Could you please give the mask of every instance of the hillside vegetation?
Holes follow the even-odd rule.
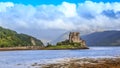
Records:
[[[7,29],[0,27],[0,47],[10,47],[23,46],[34,46],[32,45],[37,46],[43,46],[43,42],[42,44],[41,40],[39,40],[31,36],[24,34],[19,34],[16,32],[12,30],[8,29]]]

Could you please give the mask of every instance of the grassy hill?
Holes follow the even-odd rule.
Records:
[[[41,40],[39,40],[31,36],[24,34],[19,34],[16,32],[12,30],[0,27],[0,47],[10,47],[23,46],[34,46],[32,45],[37,46],[43,46],[43,42],[42,44]]]

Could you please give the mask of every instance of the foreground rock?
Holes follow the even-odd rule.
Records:
[[[42,68],[120,68],[120,58],[100,58],[94,59],[96,58],[86,58],[82,59],[71,59],[70,61],[59,63],[53,64],[43,65]]]

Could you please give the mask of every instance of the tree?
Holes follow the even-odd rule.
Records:
[[[48,47],[53,46],[49,43],[48,42],[46,47]]]

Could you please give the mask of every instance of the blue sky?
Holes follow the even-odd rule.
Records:
[[[62,34],[68,31],[79,31],[82,35],[95,32],[101,31],[114,30],[119,30],[120,32],[120,1],[118,0],[102,0],[104,1],[98,0],[38,0],[0,0],[0,26],[14,30],[20,33],[23,33],[31,35],[40,39],[44,41],[50,41],[55,39]]]
[[[0,0],[2,2],[11,2],[24,4],[28,5],[29,4],[36,6],[36,5],[45,4],[52,4],[56,5],[60,4],[65,1],[65,2],[76,3],[76,4],[81,3],[87,1],[85,0]],[[90,1],[97,2],[120,2],[120,0],[92,0]],[[89,1],[91,0],[87,0]]]

